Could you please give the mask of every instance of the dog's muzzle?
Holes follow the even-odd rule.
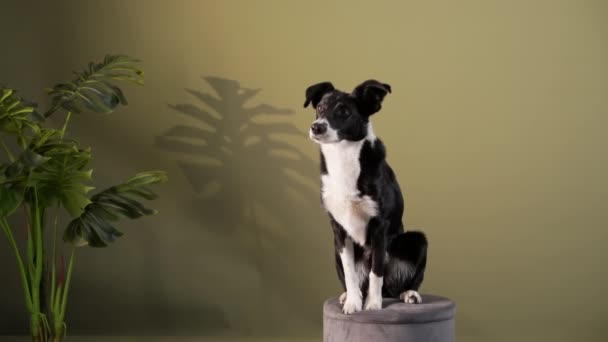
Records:
[[[309,135],[310,139],[317,143],[321,144],[330,143],[334,143],[339,140],[336,132],[329,124],[326,119],[320,119],[313,122],[311,126],[309,131]]]
[[[310,130],[313,135],[321,135],[327,132],[327,124],[325,123],[318,122],[314,122],[311,126]]]

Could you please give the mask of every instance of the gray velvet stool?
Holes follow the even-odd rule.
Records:
[[[362,311],[347,315],[342,313],[341,306],[337,298],[328,299],[324,304],[323,311],[324,316],[323,323],[323,330],[324,342],[439,342],[455,342],[455,303],[448,298],[432,295],[422,294],[422,304],[407,304],[397,299],[383,299],[383,310]]]

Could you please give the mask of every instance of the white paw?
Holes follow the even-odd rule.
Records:
[[[399,298],[406,303],[414,304],[418,304],[422,303],[422,299],[420,295],[417,291],[412,290],[408,290],[400,294]]]
[[[343,305],[347,297],[347,292],[344,292],[340,295],[339,300],[340,305]]]
[[[347,295],[346,298],[345,302],[344,302],[342,311],[346,314],[350,314],[362,310],[362,297],[358,296]]]
[[[381,297],[368,295],[365,305],[365,310],[378,310],[382,309],[382,299]]]

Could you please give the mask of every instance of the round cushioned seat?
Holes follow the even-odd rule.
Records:
[[[344,342],[348,341],[359,342],[406,342],[410,341],[421,342],[455,342],[455,314],[456,306],[454,302],[447,298],[433,295],[422,295],[422,304],[407,304],[397,299],[387,298],[383,299],[382,310],[374,310],[362,311],[347,315],[342,313],[342,306],[337,298],[328,299],[324,304],[323,334],[325,342]]]

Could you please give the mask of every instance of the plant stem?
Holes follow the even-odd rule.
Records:
[[[9,225],[5,217],[3,217],[0,222],[4,231],[15,254],[19,268],[20,273],[25,296],[25,300],[28,311],[32,311],[32,301],[29,284],[22,259],[17,245]]]
[[[53,247],[52,261],[51,286],[50,306],[53,317],[56,315],[55,307],[54,305],[55,301],[56,289],[56,256],[57,234],[57,229],[59,212],[60,206],[58,202],[56,209],[54,223]]]
[[[35,337],[43,333],[40,322],[40,315],[41,311],[40,302],[40,287],[42,275],[43,261],[43,237],[41,223],[39,203],[38,202],[37,188],[33,187],[34,195],[34,207],[30,208],[31,216],[30,222],[32,226],[33,235],[35,246],[35,268],[34,279],[31,285],[32,295],[32,323],[31,321],[32,336]]]
[[[64,124],[62,128],[61,135],[61,139],[63,139],[67,126],[71,117],[72,112],[68,110]]]
[[[60,284],[56,290],[55,298],[52,304],[52,310],[54,311],[53,315],[53,319],[56,325],[59,320],[60,302],[62,297],[63,291],[63,284]]]
[[[17,133],[18,135],[18,143],[23,150],[27,149],[27,142],[23,133],[20,129]]]
[[[14,157],[10,151],[10,150],[5,143],[4,141],[5,140],[0,137],[0,142],[6,152],[8,156],[10,161],[13,162],[14,162],[15,158]]]
[[[72,248],[69,265],[68,267],[67,274],[65,282],[65,288],[63,292],[63,296],[61,306],[61,314],[62,322],[65,315],[67,300],[70,284],[72,272],[74,256],[75,247],[73,245]]]
[[[61,342],[66,335],[67,333],[67,328],[64,322],[60,325],[62,326],[56,327],[55,333],[53,337],[53,342]]]
[[[64,284],[60,285],[56,295],[57,299],[54,304],[54,309],[57,314],[53,316],[54,324],[54,341],[61,341],[66,333],[66,325],[64,321],[66,310],[67,304],[67,300],[72,274],[75,248],[73,245],[72,249],[69,263],[67,273]]]
[[[34,248],[33,245],[33,234],[29,220],[29,214],[27,204],[25,201],[23,205],[25,221],[27,232],[27,246],[26,253],[27,269],[30,280],[30,282],[33,282],[34,269],[33,260],[33,252]]]
[[[56,110],[60,108],[60,104],[58,103],[57,103],[46,112],[44,113],[44,117],[47,118],[53,114]]]

